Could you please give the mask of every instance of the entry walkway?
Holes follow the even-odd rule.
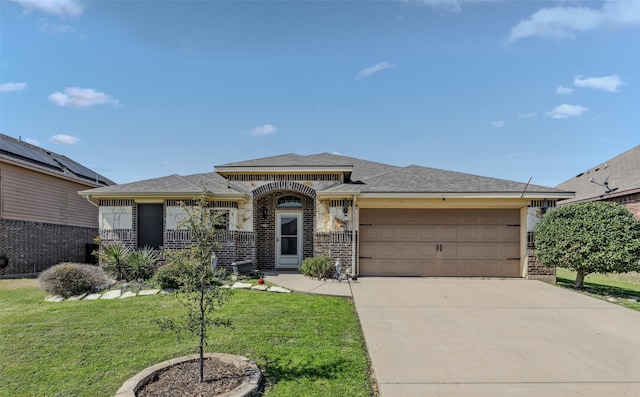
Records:
[[[269,282],[297,292],[333,296],[348,297],[352,297],[350,285],[349,281],[340,281],[332,279],[323,280],[311,279],[296,271],[283,272],[279,271],[268,271],[264,273],[265,275],[265,280]]]

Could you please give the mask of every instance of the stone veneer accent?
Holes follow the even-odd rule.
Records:
[[[87,244],[92,244],[93,240],[98,234],[98,228],[91,228],[27,221],[0,219],[0,257],[8,258],[8,266],[0,270],[0,276],[30,275],[43,271],[52,266],[62,262],[78,262],[83,263],[87,262]]]

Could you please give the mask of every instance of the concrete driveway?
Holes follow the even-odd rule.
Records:
[[[350,284],[382,397],[409,396],[545,396],[640,396],[640,313],[537,281],[519,280],[497,280],[364,277]]]

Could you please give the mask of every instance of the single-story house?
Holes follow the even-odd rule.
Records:
[[[98,207],[76,194],[80,190],[111,185],[112,181],[69,158],[0,133],[0,277],[12,277],[36,274],[55,264],[66,261],[85,262],[89,259],[87,247],[98,234]]]
[[[616,202],[626,206],[632,212],[636,218],[640,220],[640,145],[639,145],[617,156],[578,174],[574,177],[559,184],[556,189],[574,191],[575,197],[559,201],[558,206],[583,201],[599,201],[603,200]]]
[[[204,190],[211,209],[226,212],[227,223],[220,235],[219,263],[229,266],[233,261],[252,260],[258,270],[296,269],[306,257],[328,255],[334,262],[338,259],[349,274],[376,276],[553,277],[555,272],[527,260],[534,255],[528,248],[532,229],[527,226],[532,215],[544,208],[554,206],[556,200],[574,197],[572,192],[547,187],[413,165],[402,167],[326,153],[311,155],[290,154],[218,165],[213,172],[184,176],[174,175],[148,180],[81,191],[78,193],[100,206],[100,235],[103,241],[121,243],[133,247],[179,248],[188,243],[188,237],[179,226],[179,220],[184,214],[179,202],[189,203]]]

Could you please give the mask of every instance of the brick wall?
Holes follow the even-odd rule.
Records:
[[[357,273],[352,267],[352,248],[353,244],[351,231],[342,231],[340,232],[320,232],[315,234],[314,249],[314,256],[328,256],[335,265],[336,259],[340,259],[344,273],[348,270],[352,273]]]
[[[236,261],[247,260],[252,260],[256,264],[255,245],[255,237],[253,232],[229,231],[225,231],[220,233],[216,241],[219,245],[215,250],[218,261],[218,265],[230,268],[232,263]],[[165,230],[165,242],[164,249],[182,249],[187,247],[191,243],[189,231],[185,230]]]
[[[254,222],[256,253],[256,261],[259,269],[275,269],[276,214],[277,206],[277,199],[284,194],[291,194],[291,191],[282,191],[278,190],[267,193],[254,200]],[[314,242],[313,242],[315,226],[315,199],[310,197],[294,194],[295,196],[300,198],[302,202],[303,232],[303,259],[314,256]],[[262,209],[265,206],[267,210],[267,218],[263,216]]]
[[[555,277],[556,273],[556,268],[543,265],[536,256],[534,247],[527,247],[527,253],[528,275],[531,276],[551,276]]]
[[[6,276],[38,273],[56,264],[63,262],[75,262],[86,263],[87,244],[91,244],[98,233],[98,228],[90,228],[35,222],[0,219],[0,257],[8,257],[8,266],[0,271],[0,276]]]

